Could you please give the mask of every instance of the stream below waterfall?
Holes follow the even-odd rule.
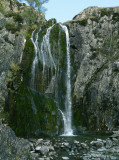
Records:
[[[104,159],[108,160],[113,157],[116,160],[117,160],[117,155],[113,155],[113,154],[108,155],[110,150],[108,149],[112,147],[109,145],[113,145],[113,141],[109,138],[108,139],[109,135],[105,135],[87,134],[80,134],[82,135],[75,136],[59,137],[45,138],[41,138],[37,140],[32,139],[28,139],[30,140],[30,142],[34,143],[35,148],[35,152],[38,153],[39,157],[40,157],[39,160],[80,160],[84,159],[87,160],[91,158],[90,154],[91,155],[92,153],[92,159],[97,160],[102,157],[102,159]],[[34,151],[31,151],[31,153],[34,153]],[[117,141],[115,144],[116,147],[116,143],[118,143]],[[97,156],[97,159],[96,158]]]

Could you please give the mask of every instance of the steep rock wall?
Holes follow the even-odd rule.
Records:
[[[21,80],[19,82],[19,75],[17,78],[17,72],[21,72],[21,68],[19,67],[21,63],[22,58],[26,40],[26,35],[28,35],[30,31],[45,21],[44,15],[40,15],[37,11],[32,8],[32,16],[29,17],[30,11],[31,13],[31,8],[26,6],[27,5],[23,4],[10,0],[3,0],[1,1],[0,2],[0,136],[1,146],[2,146],[0,150],[0,159],[29,159],[29,156],[30,146],[29,142],[23,139],[17,138],[15,134],[11,128],[7,126],[8,120],[8,114],[3,111],[7,108],[5,104],[9,102],[8,97],[9,92],[12,92],[14,89],[17,90]],[[14,80],[18,81],[18,85],[17,86]],[[12,84],[12,86],[11,86],[7,84]],[[34,24],[34,21],[36,25],[31,25]],[[35,16],[35,20],[34,19]]]
[[[7,97],[7,83],[8,71],[10,68],[11,63],[15,62],[13,63],[19,64],[20,62],[20,58],[22,55],[23,50],[25,42],[25,38],[24,36],[20,34],[16,35],[7,30],[5,26],[6,18],[1,12],[0,14],[1,29],[0,32],[0,111],[3,111],[3,107],[5,102],[5,98]]]
[[[119,20],[119,8],[105,8],[91,7],[74,17],[73,20],[65,23],[69,29],[70,37],[71,62],[72,86],[73,116],[73,122],[74,128],[77,134],[86,129],[92,131],[94,130],[100,132],[111,131],[118,128],[119,124],[118,88],[119,70],[118,54],[119,50],[118,46],[119,42],[119,35],[118,31],[119,25],[118,18]],[[32,30],[30,30],[26,38],[26,43],[25,48],[21,47],[21,51],[24,48],[24,52],[20,52],[17,57],[17,64],[20,59],[20,55],[22,55],[22,60],[19,68],[11,66],[13,82],[10,75],[9,79],[8,88],[10,90],[7,102],[7,109],[10,115],[10,124],[18,135],[27,136],[38,136],[42,134],[51,135],[55,135],[60,134],[63,128],[61,114],[58,109],[59,105],[63,111],[64,108],[66,88],[65,84],[66,64],[66,38],[64,33],[60,29],[60,24],[56,24],[51,31],[50,41],[52,54],[58,69],[59,67],[58,79],[56,79],[54,68],[52,74],[50,69],[50,77],[48,74],[48,68],[46,65],[46,71],[43,79],[43,63],[39,61],[37,69],[37,77],[35,80],[36,88],[34,92],[31,88],[31,70],[32,64],[35,54],[33,45],[30,39],[31,38]],[[51,21],[47,21],[42,27],[42,32],[39,32],[39,42],[42,41],[44,35],[46,34],[47,28],[51,26]],[[10,32],[7,41],[11,41],[12,36],[12,43],[9,44],[12,49],[13,41],[17,42],[16,37],[21,36]],[[4,19],[3,17],[1,23],[3,27],[1,31],[4,31]],[[22,125],[21,118],[24,122],[24,128]],[[38,30],[35,30],[34,38]],[[11,51],[11,55],[17,53]],[[4,59],[1,66],[4,67]],[[9,64],[7,59],[5,66]],[[24,44],[21,44],[16,47],[20,46],[24,46]],[[6,87],[6,84],[7,83],[2,83]],[[60,50],[58,44],[60,42]],[[16,59],[14,55],[12,59]],[[4,81],[3,77],[1,81]],[[8,94],[8,91],[4,93]],[[36,115],[36,110],[38,111]]]
[[[14,68],[21,63],[21,61],[26,40],[26,36],[30,31],[28,30],[33,30],[39,23],[39,25],[43,23],[45,20],[44,15],[42,14],[40,15],[37,11],[32,8],[18,2],[17,2],[10,0],[4,0],[0,2],[0,112],[2,112],[3,112],[5,104],[5,99],[7,98],[8,92],[7,85],[9,80],[11,81],[13,77],[9,71],[12,64],[12,69],[14,63]],[[0,116],[2,118],[3,118],[3,114],[1,113]],[[28,16],[30,15],[30,12],[32,12],[32,16]]]
[[[110,131],[119,128],[119,100],[118,96],[119,91],[118,87],[119,83],[119,46],[118,48],[119,42],[119,31],[118,33],[119,25],[119,7],[111,8],[106,8],[90,7],[82,12],[78,15],[74,17],[75,18],[71,21],[65,23],[69,28],[70,32],[70,36],[72,57],[72,89],[73,99],[74,125],[78,129],[78,133],[81,132],[81,128],[85,130],[85,126],[89,130],[93,130],[101,132],[106,131]]]

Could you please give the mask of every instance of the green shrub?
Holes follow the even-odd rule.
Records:
[[[31,25],[36,24],[37,14],[38,13],[31,11],[33,10],[26,10],[22,13],[22,17],[24,17],[24,19],[27,23],[28,25],[33,26]]]
[[[4,7],[0,4],[0,12],[4,14],[5,12],[5,11]]]
[[[119,13],[114,13],[112,18],[113,20],[118,22],[119,20]]]
[[[87,19],[83,19],[83,20],[77,22],[81,25],[84,26],[88,25],[87,24]]]
[[[8,83],[12,82],[17,78],[17,74],[20,70],[20,68],[17,64],[16,65],[13,61],[10,66],[10,69],[7,76],[7,81]]]
[[[101,17],[106,16],[104,15],[109,16],[113,13],[112,12],[104,8],[102,9],[101,10]]]
[[[10,66],[10,69],[15,72],[19,71],[20,69],[20,68],[17,64],[16,65],[13,61]]]
[[[15,22],[22,23],[23,23],[23,19],[21,15],[17,14],[16,13],[13,17],[15,21]]]
[[[20,14],[11,12],[10,12],[6,14],[6,17],[13,17],[14,21],[19,23],[23,23],[23,18]]]
[[[87,17],[86,19],[75,20],[67,21],[69,22],[73,24],[73,23],[77,23],[83,26],[86,26],[88,22],[88,21]]]
[[[5,26],[7,30],[12,32],[13,33],[18,32],[16,31],[20,31],[20,29],[21,25],[17,26],[16,27],[15,23],[11,23],[13,24],[7,22],[6,21]]]
[[[90,50],[93,52],[98,50],[92,46],[90,46]]]

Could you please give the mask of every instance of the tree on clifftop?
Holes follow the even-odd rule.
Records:
[[[38,10],[40,12],[44,12],[45,9],[44,8],[42,5],[45,3],[46,3],[50,0],[19,0],[20,2],[24,2],[24,1],[34,8]]]

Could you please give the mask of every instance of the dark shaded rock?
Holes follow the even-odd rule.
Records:
[[[101,147],[105,146],[104,145],[104,143],[100,141],[92,141],[90,144],[98,148]]]
[[[29,158],[30,145],[28,141],[22,138],[18,138],[10,127],[2,125],[1,123],[0,126],[0,146],[3,146],[1,147],[0,148],[0,159],[5,160],[18,159],[25,160]]]
[[[79,14],[74,17],[72,21],[64,23],[69,27],[70,35],[72,62],[72,83],[73,107],[74,127],[75,125],[79,134],[82,127],[86,127],[89,130],[95,130],[98,132],[109,132],[119,127],[119,108],[118,103],[119,105],[118,93],[119,71],[118,63],[119,55],[118,57],[119,50],[118,43],[119,35],[118,30],[119,22],[115,18],[115,13],[118,18],[119,16],[119,7],[111,8],[107,8],[89,7]],[[84,23],[84,19],[86,21],[85,25],[81,25]],[[114,31],[112,35],[111,33],[112,29]]]
[[[38,137],[41,135],[52,136],[57,134],[58,136],[59,130],[58,126],[60,125],[59,116],[58,118],[59,113],[58,109],[54,100],[39,93],[23,85],[17,92],[14,97],[11,95],[9,107],[11,126],[15,131],[17,135],[27,137]],[[52,113],[54,110],[57,114],[56,115],[52,115]],[[38,144],[43,141],[41,140],[40,140],[36,142]],[[11,104],[12,103],[13,108],[14,109],[10,108]],[[17,107],[17,108],[15,107],[16,105]],[[18,120],[21,119],[20,121]]]

